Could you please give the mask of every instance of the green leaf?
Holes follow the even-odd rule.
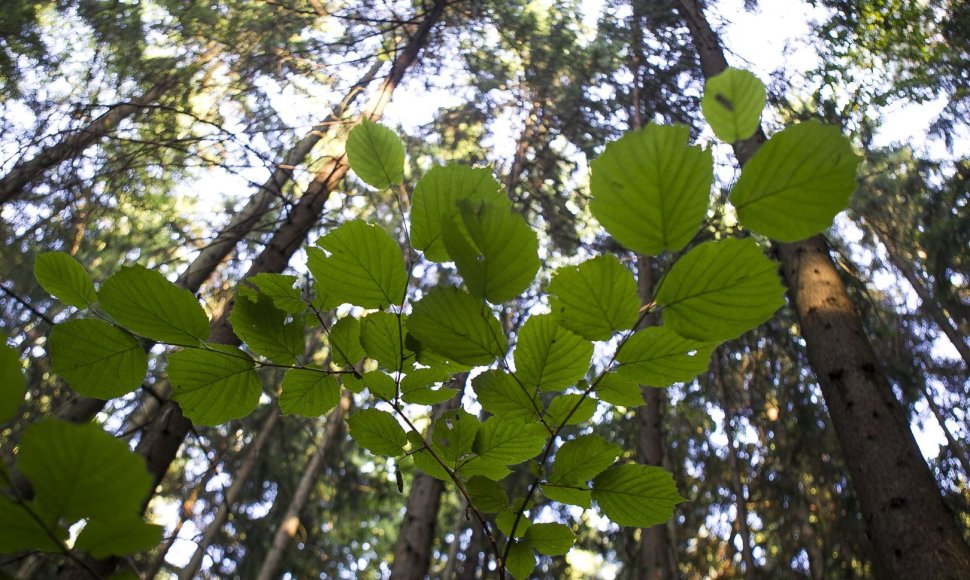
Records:
[[[17,503],[5,495],[0,495],[0,522],[4,522],[0,529],[0,553],[9,554],[30,550],[36,550],[46,552],[61,552],[62,544],[68,537],[68,530],[57,524],[57,517],[44,517],[40,523],[32,516],[27,507]],[[26,504],[34,509],[33,501]],[[57,541],[51,538],[50,533],[56,537]]]
[[[512,537],[513,533],[512,527],[515,526],[514,535],[515,538],[523,538],[532,524],[525,515],[517,518],[517,513],[514,511],[504,511],[496,516],[495,520],[497,528],[507,537]]]
[[[600,378],[596,386],[595,391],[599,399],[614,405],[629,407],[637,407],[645,404],[641,385],[635,381],[619,375],[614,372],[610,372]]]
[[[768,320],[784,304],[784,290],[778,276],[778,264],[765,256],[755,241],[749,238],[707,242],[696,247],[676,262],[662,281],[655,301],[664,306],[663,321],[675,332],[684,337],[701,341],[721,341],[734,338]]]
[[[495,480],[503,479],[509,472],[506,466],[520,463],[538,455],[545,446],[547,433],[541,424],[521,421],[494,416],[484,422],[477,434],[473,450],[477,455],[464,463],[458,471],[464,478],[479,475]]]
[[[770,138],[746,164],[729,198],[737,210],[739,220],[746,227],[777,241],[792,242],[807,238],[828,228],[836,215],[847,206],[850,197],[856,187],[856,172],[860,157],[854,152],[848,139],[837,128],[813,120],[791,126]]]
[[[308,417],[318,417],[327,413],[335,407],[340,399],[340,385],[334,376],[311,370],[301,369],[289,369],[284,376],[279,403],[282,414],[297,414]]]
[[[383,308],[403,301],[407,283],[407,276],[400,247],[384,230],[360,220],[353,220],[338,227],[316,242],[319,247],[329,252],[329,257],[316,248],[308,248],[308,268],[313,276],[325,289],[328,294],[328,300],[350,303],[364,308]]]
[[[486,411],[510,420],[536,421],[538,417],[539,403],[538,398],[528,392],[509,374],[499,370],[488,370],[476,377],[472,382],[478,401]]]
[[[591,419],[597,407],[598,401],[588,396],[584,398],[579,394],[572,393],[558,396],[551,401],[545,412],[546,423],[551,426],[566,425],[575,425],[583,423]]]
[[[718,138],[729,143],[750,138],[759,128],[761,115],[766,103],[766,90],[764,85],[752,72],[728,67],[721,73],[707,80],[701,105],[704,116]]]
[[[75,544],[76,548],[87,552],[96,558],[106,558],[113,555],[121,556],[150,549],[162,542],[163,526],[148,524],[135,515],[122,521],[105,522],[96,520],[89,521],[79,535]]]
[[[672,516],[674,506],[686,500],[678,494],[672,475],[659,467],[634,464],[627,464],[611,468],[597,476],[593,482],[592,496],[607,517],[620,526],[650,527],[663,523]]]
[[[303,322],[299,317],[288,317],[286,312],[275,307],[271,298],[260,293],[257,302],[244,295],[240,294],[236,296],[230,317],[230,322],[235,333],[252,351],[277,364],[294,364],[304,353],[305,347]]]
[[[516,297],[530,285],[540,266],[538,255],[538,240],[536,234],[521,215],[514,213],[504,204],[492,204],[481,201],[458,200],[458,219],[443,231],[443,237],[447,251],[454,261],[470,293],[477,298],[483,298],[493,303],[501,303]]]
[[[460,392],[450,388],[434,389],[436,385],[451,379],[453,373],[447,368],[423,368],[409,371],[401,382],[402,399],[408,403],[416,404],[433,405],[450,399]]]
[[[545,446],[547,434],[542,425],[498,417],[490,417],[482,425],[477,434],[474,446],[474,450],[481,458],[494,460],[507,465],[517,464],[534,457],[540,453]]]
[[[713,163],[711,151],[688,145],[689,129],[683,125],[666,126],[650,125],[642,129],[628,133],[618,141],[609,144],[603,154],[591,164],[590,190],[593,198],[590,204],[591,212],[610,234],[625,247],[645,255],[658,255],[665,250],[679,251],[694,237],[707,212],[713,176]]]
[[[365,118],[351,130],[347,138],[346,151],[349,165],[360,178],[369,185],[378,189],[384,189],[403,182],[405,153],[403,144],[398,136],[391,130]]]
[[[717,347],[717,342],[702,342],[684,338],[665,326],[646,328],[637,332],[626,341],[615,356],[619,364],[617,372],[646,386],[665,387],[677,382],[687,382],[707,369],[713,349]]]
[[[331,357],[334,363],[341,366],[354,366],[367,355],[361,343],[361,321],[351,316],[346,316],[335,323],[330,329],[329,338],[331,350]]]
[[[514,354],[516,376],[530,392],[537,388],[547,391],[560,391],[574,384],[586,375],[593,352],[593,345],[564,328],[550,315],[531,316],[520,331]]]
[[[0,424],[5,422],[15,417],[24,399],[26,388],[26,383],[21,364],[20,358],[17,350],[6,345],[3,340],[4,335],[0,333]]]
[[[553,313],[562,326],[588,340],[607,340],[615,332],[632,328],[636,322],[639,314],[640,302],[636,283],[631,272],[613,255],[604,255],[575,266],[558,268],[548,288],[550,305]]]
[[[147,355],[140,342],[129,334],[101,320],[87,319],[73,319],[55,326],[49,338],[49,345],[53,370],[67,381],[73,389],[83,396],[104,399],[118,397],[137,389],[141,384],[147,371]]]
[[[175,345],[194,346],[208,339],[210,332],[209,321],[204,310],[192,293],[171,283],[158,272],[135,265],[124,268],[107,279],[102,285],[98,293],[101,306],[117,323],[136,334],[157,341]]]
[[[552,467],[552,475],[549,479],[550,483],[565,485],[575,485],[584,486],[589,481],[611,466],[622,453],[622,448],[618,445],[609,442],[597,435],[590,434],[577,437],[563,444],[557,452]]]
[[[429,450],[425,449],[420,449],[411,455],[414,461],[416,467],[426,474],[442,481],[451,482],[452,478],[448,472],[435,458]],[[435,449],[435,452],[441,457],[440,449],[433,445],[430,446]]]
[[[428,171],[415,187],[411,214],[411,240],[413,247],[423,252],[428,260],[439,262],[452,260],[445,248],[442,232],[443,228],[454,221],[458,212],[457,201],[463,199],[510,205],[500,185],[494,178],[490,168],[474,168],[462,165],[453,164],[445,166],[437,166]]]
[[[449,400],[460,393],[458,390],[449,388],[440,388],[436,389],[429,385],[421,387],[413,388],[405,392],[402,387],[402,399],[405,403],[424,405],[434,405]]]
[[[475,416],[461,409],[446,413],[436,420],[432,433],[432,440],[439,450],[442,457],[453,465],[461,458],[467,454],[471,453],[476,436],[482,425]]]
[[[580,484],[566,485],[550,483],[543,483],[542,489],[545,496],[551,500],[570,505],[574,505],[588,509],[592,507],[592,496],[587,484]]]
[[[348,420],[350,437],[360,446],[375,454],[395,457],[404,453],[403,449],[407,441],[406,433],[396,419],[389,413],[376,409],[365,409],[350,416]]]
[[[257,407],[262,390],[260,375],[254,369],[254,363],[250,357],[238,348],[222,345],[208,345],[215,350],[187,349],[175,352],[168,356],[168,374],[173,386],[172,398],[178,402],[184,414],[196,425],[214,426],[248,415]]]
[[[508,552],[508,556],[505,563],[507,571],[518,580],[522,580],[529,577],[537,565],[537,559],[532,549],[527,541],[520,540],[514,541]]]
[[[126,442],[110,436],[96,423],[74,424],[48,419],[28,427],[23,437],[18,456],[18,468],[30,481],[34,490],[36,504],[42,507],[43,513],[51,514],[55,521],[61,519],[71,522],[84,518],[92,518],[109,522],[124,521],[140,515],[142,503],[152,489],[152,479],[147,470],[143,459],[129,450]]]
[[[362,379],[363,383],[369,390],[371,394],[382,399],[390,401],[396,397],[397,385],[394,379],[388,375],[380,371],[371,371],[363,374]]]
[[[525,534],[525,538],[535,550],[543,554],[551,556],[566,554],[575,542],[575,535],[568,526],[557,523],[538,523],[531,526]]]
[[[384,312],[374,312],[365,317],[361,322],[361,343],[368,356],[378,362],[382,368],[395,372],[404,370],[405,361],[413,357],[413,353],[406,349],[404,340],[406,335],[404,324],[397,315]]]
[[[511,471],[502,461],[492,458],[475,457],[462,464],[457,471],[460,477],[465,478],[480,476],[496,481],[503,479],[509,475]]]
[[[270,297],[275,307],[289,314],[297,314],[302,312],[306,309],[306,305],[303,301],[299,290],[294,287],[297,281],[296,276],[272,273],[260,273],[247,278],[246,282],[254,285],[260,293]]]
[[[479,476],[470,479],[465,483],[465,487],[469,494],[472,500],[472,505],[484,513],[494,513],[502,511],[508,507],[509,499],[505,490],[498,482]]]
[[[424,346],[456,362],[471,365],[486,365],[505,353],[506,339],[499,322],[485,304],[458,288],[440,286],[432,289],[423,298],[413,305],[413,311],[407,322],[407,328]]]
[[[84,308],[97,301],[97,295],[93,282],[84,268],[77,260],[63,252],[58,251],[39,254],[35,260],[34,273],[36,279],[44,290],[65,304],[79,308]]]
[[[362,379],[350,374],[343,374],[340,378],[341,385],[352,393],[355,394],[359,394],[367,388]]]

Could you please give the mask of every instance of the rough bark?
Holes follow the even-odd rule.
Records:
[[[444,482],[419,471],[413,477],[405,512],[396,544],[391,571],[391,578],[397,580],[420,580],[426,577],[430,567],[432,550],[441,498],[444,488]],[[445,412],[458,408],[461,402],[460,392],[456,397],[433,407],[433,415],[436,420]]]
[[[775,245],[791,304],[797,314],[811,364],[822,392],[857,493],[875,553],[874,564],[879,578],[970,578],[970,551],[941,496],[913,436],[906,412],[894,395],[886,375],[879,369],[873,349],[864,333],[861,320],[837,271],[824,236],[818,235],[801,242]],[[718,38],[705,18],[698,0],[678,0],[679,10],[693,38],[705,77],[716,75],[727,66]],[[765,140],[761,131],[754,138],[734,144],[735,154],[742,166]]]
[[[125,120],[139,113],[180,84],[181,75],[175,74],[166,76],[140,96],[116,105],[80,129],[71,132],[58,142],[44,148],[32,157],[17,163],[0,180],[0,206],[14,200],[25,193],[33,185],[43,180],[46,172],[68,159],[76,156],[112,132]]]
[[[277,577],[286,552],[300,525],[300,516],[317,482],[317,477],[328,455],[341,436],[344,417],[350,405],[350,397],[345,393],[340,402],[328,418],[322,439],[318,444],[316,450],[307,463],[297,487],[290,501],[280,524],[275,533],[271,547],[265,556],[257,576],[258,580],[270,580]]]
[[[234,475],[232,483],[224,493],[223,500],[212,521],[206,528],[189,563],[179,573],[180,580],[192,580],[200,570],[208,548],[221,533],[222,529],[256,465],[261,451],[279,420],[280,416],[274,406],[269,412],[254,440],[247,447],[245,457],[238,470]]]

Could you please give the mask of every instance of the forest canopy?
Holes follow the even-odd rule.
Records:
[[[967,132],[970,7],[964,0],[590,1],[568,2],[241,0],[7,0],[0,22],[0,573],[15,578],[790,578],[970,578],[970,294]]]

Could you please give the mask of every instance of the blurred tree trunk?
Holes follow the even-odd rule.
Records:
[[[248,481],[249,477],[257,463],[261,451],[279,420],[280,415],[274,404],[269,411],[253,441],[246,448],[246,454],[228,489],[224,491],[223,500],[211,522],[206,528],[189,563],[180,571],[179,576],[180,580],[190,580],[196,576],[200,570],[208,548],[219,535],[243,489]]]
[[[818,235],[802,242],[775,244],[792,307],[796,311],[813,370],[819,382],[861,505],[875,552],[874,564],[880,578],[966,578],[970,567],[970,551],[942,497],[916,443],[904,408],[899,404],[863,330],[861,321],[835,266],[824,236]],[[716,75],[728,66],[717,36],[705,18],[699,0],[678,0],[679,10],[691,34],[706,78]],[[760,130],[753,138],[732,144],[742,166],[751,158],[766,138]]]
[[[178,86],[182,79],[181,70],[164,77],[139,96],[111,107],[104,113],[83,127],[69,132],[59,141],[42,149],[32,157],[17,163],[0,179],[0,206],[14,200],[24,194],[32,186],[43,181],[46,172],[68,159],[79,156],[83,151],[114,131],[124,121],[148,108],[164,95]]]
[[[397,580],[421,580],[428,574],[442,493],[444,489],[444,482],[419,471],[414,475],[408,497],[404,516],[396,543],[391,570],[391,578]],[[432,416],[435,421],[445,412],[460,408],[462,392],[451,399],[432,407]],[[429,438],[433,428],[434,420],[428,429]],[[459,376],[465,379],[465,374]]]
[[[890,232],[890,226],[870,214],[864,214],[862,223],[884,247],[891,264],[907,281],[916,293],[920,301],[920,308],[926,317],[933,321],[959,353],[964,363],[964,368],[970,370],[970,346],[967,342],[967,337],[961,333],[945,310],[932,294],[923,276],[918,273],[913,260],[911,256],[904,256]]]
[[[271,547],[264,557],[257,578],[261,580],[270,580],[277,577],[287,550],[300,525],[300,516],[317,482],[317,477],[324,464],[325,460],[335,445],[339,445],[343,430],[343,421],[351,403],[351,396],[345,392],[337,406],[327,418],[325,429],[315,451],[307,463],[296,489],[288,505],[285,513],[275,533]]]

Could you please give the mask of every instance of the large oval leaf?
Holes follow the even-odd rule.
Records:
[[[625,342],[616,355],[616,359],[619,364],[617,372],[646,386],[665,387],[677,382],[689,381],[708,368],[711,354],[717,343],[696,341],[682,337],[665,326],[646,328],[636,333]]]
[[[562,326],[589,340],[607,340],[614,332],[632,328],[637,321],[640,304],[636,283],[631,272],[613,255],[603,255],[576,266],[561,267],[556,272],[548,288],[552,313]]]
[[[603,472],[593,480],[592,496],[606,516],[615,523],[621,526],[650,527],[663,523],[672,516],[674,505],[687,500],[680,496],[670,473],[658,467],[634,464],[627,464],[611,468]]]
[[[158,272],[137,265],[124,268],[107,279],[98,292],[101,307],[118,323],[134,333],[156,341],[177,345],[194,346],[207,339],[210,333],[209,321],[204,310],[192,293],[168,281]]]
[[[657,255],[665,250],[676,251],[681,249],[694,237],[707,211],[713,175],[713,166],[711,152],[688,144],[689,130],[683,125],[667,126],[651,125],[640,130],[629,133],[619,140],[608,145],[603,154],[591,164],[590,188],[593,198],[589,207],[596,218],[613,237],[627,248],[646,255]]]
[[[118,397],[137,389],[141,384],[147,371],[147,355],[140,342],[129,334],[101,320],[85,319],[75,319],[56,325],[50,336],[50,347],[53,370],[67,381],[73,389],[83,396],[104,399]]]
[[[737,210],[739,220],[744,226],[775,240],[789,242],[805,239],[828,228],[836,215],[847,206],[849,198],[856,187],[856,171],[860,158],[854,153],[848,139],[841,134],[838,128],[813,120],[788,127],[766,142],[743,168],[741,175],[729,198]]]
[[[592,344],[560,326],[551,315],[531,316],[523,326],[519,334],[514,353],[516,376],[525,388],[532,392],[538,389],[549,391],[560,391],[582,379],[588,370],[593,351]]]
[[[76,259],[63,252],[55,251],[38,255],[35,261],[34,272],[36,279],[45,290],[63,303],[79,308],[83,308],[97,301],[97,296],[94,285],[85,269]]]
[[[403,300],[407,282],[407,276],[400,247],[384,230],[360,220],[353,220],[338,227],[317,241],[317,245],[330,253],[328,257],[317,248],[308,248],[308,268],[316,280],[327,292],[329,298],[367,308],[383,308],[391,304],[400,304]]]
[[[362,181],[375,188],[384,189],[403,182],[405,150],[400,139],[392,130],[365,118],[350,131],[347,140],[346,151],[349,165]]]
[[[728,68],[721,73],[707,80],[701,105],[704,116],[718,138],[726,142],[731,143],[751,137],[759,129],[761,114],[766,102],[766,90],[764,84],[751,72],[733,68]]]
[[[467,288],[473,296],[487,299],[493,303],[500,303],[516,297],[530,285],[540,266],[538,255],[538,240],[536,234],[521,215],[512,212],[507,206],[464,200],[458,200],[459,212],[457,218],[443,233],[446,249],[455,262]]]
[[[457,288],[451,287],[438,287],[433,289],[413,306],[413,311],[407,321],[407,328],[423,346],[443,356],[462,364],[475,365],[489,365],[495,358],[503,355],[506,348],[506,339],[499,322],[484,302]]]
[[[680,336],[701,341],[721,341],[734,338],[768,320],[784,302],[784,290],[779,279],[777,263],[767,258],[753,239],[727,239],[699,245],[677,261],[662,281],[655,301],[664,306],[663,321]]]
[[[215,350],[187,349],[170,354],[168,358],[168,374],[173,386],[172,398],[178,402],[184,414],[195,424],[213,426],[247,415],[257,407],[262,390],[260,375],[255,371],[252,359],[238,348],[221,345],[208,345]]]
[[[509,203],[489,168],[475,168],[463,165],[452,164],[444,166],[437,166],[428,171],[418,183],[414,191],[411,215],[411,230],[410,234],[413,247],[422,251],[428,260],[441,262],[452,260],[446,250],[442,236],[443,227],[453,222],[458,211],[457,201],[462,199],[491,202],[508,207]]]

